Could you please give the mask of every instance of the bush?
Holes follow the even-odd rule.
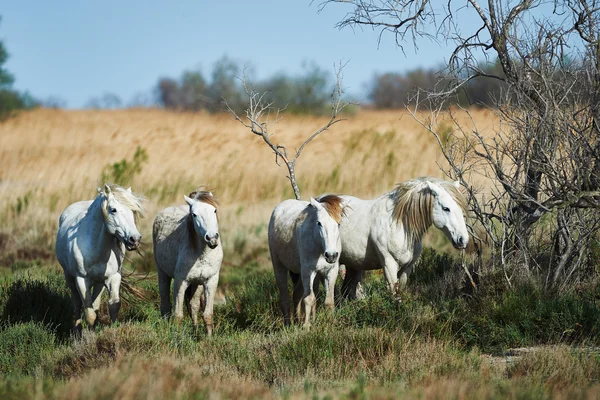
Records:
[[[12,325],[5,325],[0,328],[0,373],[5,376],[8,375],[33,375],[41,364],[44,356],[54,349],[55,346],[53,333],[43,324],[36,322],[29,322]]]
[[[54,331],[59,339],[64,340],[69,338],[73,322],[73,308],[70,296],[70,292],[67,287],[62,274],[57,273],[48,275],[45,279],[37,280],[25,276],[18,278],[11,282],[5,281],[0,287],[1,322],[8,325],[31,322],[40,323]]]

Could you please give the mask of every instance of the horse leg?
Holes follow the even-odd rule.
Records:
[[[302,317],[303,313],[302,306],[302,300],[304,296],[304,289],[302,284],[302,280],[300,279],[300,275],[290,271],[290,276],[292,280],[293,288],[292,298],[294,307],[295,317],[295,321],[299,323],[302,322]]]
[[[121,281],[121,273],[116,273],[111,276],[106,281],[109,293],[109,311],[111,323],[115,323],[121,306],[119,294]]]
[[[175,307],[174,316],[174,320],[177,325],[181,324],[183,317],[183,308],[184,298],[185,292],[189,284],[187,280],[182,280],[175,278],[174,287],[174,299]]]
[[[278,261],[276,257],[272,257],[272,260],[276,284],[279,292],[279,301],[280,309],[282,313],[284,320],[284,325],[290,325],[290,296],[288,291],[287,274],[287,269]]]
[[[82,330],[82,321],[81,317],[82,307],[82,301],[75,282],[75,278],[65,273],[65,277],[67,285],[71,292],[71,298],[74,310],[74,330],[76,334],[80,335]]]
[[[79,294],[82,304],[84,308],[85,319],[89,329],[93,329],[95,322],[96,318],[96,314],[93,308],[91,299],[92,297],[89,289],[89,285],[85,278],[79,276],[75,278],[75,284]]]
[[[92,300],[92,306],[95,312],[99,312],[102,294],[104,290],[104,284],[105,283],[101,282],[100,283],[96,283],[93,285]]]
[[[193,323],[194,328],[196,328],[198,324],[198,312],[200,308],[201,300],[202,294],[201,296],[202,290],[201,285],[195,284],[190,284],[186,292],[185,299],[187,308]]]
[[[357,287],[360,283],[364,274],[364,270],[357,270],[349,268],[346,268],[346,273],[342,285],[342,294],[343,298],[353,300],[357,298]]]
[[[315,280],[316,272],[315,270],[305,272],[306,267],[302,266],[302,282],[304,289],[304,296],[303,300],[305,313],[304,320],[304,328],[308,329],[311,325],[310,321],[311,319],[311,315],[314,314],[315,309],[316,299],[313,289],[313,284]]]
[[[204,285],[204,292],[205,304],[203,313],[203,317],[206,327],[208,336],[212,336],[213,328],[213,316],[214,298],[217,290],[219,275],[215,273]]]
[[[325,294],[326,294],[325,299],[325,307],[330,310],[333,310],[335,306],[335,285],[338,273],[339,268],[337,265],[330,269],[324,278]]]
[[[398,283],[400,288],[403,289],[406,287],[407,282],[408,278],[412,271],[413,265],[415,263],[411,263],[409,264],[403,268],[400,274]]]
[[[386,256],[382,261],[384,272],[384,276],[386,280],[388,287],[394,296],[396,295],[398,288],[397,288],[399,269],[399,264],[390,256]]]
[[[161,268],[157,268],[159,288],[160,298],[160,310],[162,318],[168,318],[171,313],[171,308],[172,306],[170,296],[171,298],[171,282],[172,278],[165,273]]]

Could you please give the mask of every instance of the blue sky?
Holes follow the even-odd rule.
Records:
[[[349,62],[344,70],[344,85],[348,92],[364,101],[366,94],[366,86],[375,72],[404,71],[420,67],[438,67],[449,53],[442,45],[428,41],[418,41],[419,51],[415,52],[410,45],[405,48],[406,55],[394,45],[392,35],[384,36],[378,49],[378,33],[368,29],[338,29],[333,26],[347,13],[346,5],[329,5],[322,13],[318,12],[318,1],[312,4],[309,0],[249,1],[209,1],[102,0],[54,1],[4,0],[1,11],[0,36],[11,55],[5,67],[16,77],[15,88],[28,91],[42,100],[54,95],[65,100],[69,108],[81,108],[93,97],[108,92],[117,94],[126,105],[139,92],[149,93],[161,76],[179,77],[183,70],[200,68],[207,77],[215,61],[225,55],[243,64],[252,64],[258,80],[280,72],[294,75],[302,72],[302,62],[311,61],[333,72],[333,64],[342,60]]]

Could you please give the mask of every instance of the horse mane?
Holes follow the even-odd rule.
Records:
[[[343,199],[337,195],[329,194],[323,194],[315,199],[322,204],[330,216],[340,225],[342,218],[346,216],[346,210],[343,204]]]
[[[144,217],[144,209],[142,203],[144,199],[143,196],[131,192],[119,185],[115,184],[107,184],[116,200],[134,213],[134,221],[137,223],[139,219]],[[101,203],[102,212],[105,218],[108,218],[107,202],[105,197]],[[103,189],[98,188],[99,193],[104,193]]]
[[[392,216],[397,222],[401,222],[405,228],[408,235],[414,238],[422,236],[431,225],[432,221],[433,196],[430,190],[425,190],[427,181],[436,184],[444,189],[461,208],[465,217],[467,214],[467,200],[456,187],[453,182],[446,181],[430,177],[421,177],[416,179],[399,183],[396,187],[389,195],[393,203],[393,207]]]
[[[213,195],[210,191],[201,190],[198,188],[189,194],[188,197],[195,200],[206,203],[211,205],[217,209],[219,205],[217,201]],[[186,217],[187,230],[187,234],[190,247],[195,251],[197,248],[197,234],[195,230],[193,218],[190,212]]]

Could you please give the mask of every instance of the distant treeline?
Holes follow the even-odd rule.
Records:
[[[200,70],[184,71],[179,79],[164,77],[159,79],[156,90],[158,104],[167,109],[190,111],[206,110],[210,112],[222,111],[226,109],[224,101],[236,112],[242,112],[248,105],[248,97],[243,86],[243,77],[248,74],[248,84],[252,84],[254,91],[265,94],[265,100],[277,107],[293,113],[318,114],[328,111],[330,98],[334,83],[332,79],[332,74],[312,63],[306,63],[301,74],[294,76],[282,73],[261,81],[253,80],[251,71],[247,71],[237,62],[227,57],[223,57],[215,63],[209,79],[205,78]]]
[[[179,78],[160,78],[156,88],[157,104],[167,109],[187,111],[207,110],[211,113],[225,110],[224,100],[237,112],[243,111],[247,106],[247,99],[241,79],[244,75],[244,69],[240,64],[229,58],[223,56],[214,66],[209,80],[198,70],[184,71]],[[313,64],[305,64],[303,73],[295,76],[281,73],[262,81],[253,81],[253,89],[260,93],[264,92],[268,101],[273,103],[275,107],[282,108],[289,112],[301,114],[321,114],[329,112],[331,93],[335,83],[333,74]],[[403,73],[390,72],[375,75],[370,81],[367,97],[373,107],[380,109],[394,109],[408,106],[415,107],[419,98],[419,107],[427,107],[431,104],[423,102],[423,95],[416,97],[417,90],[432,92],[450,83],[438,69],[424,69],[421,68]],[[458,92],[454,103],[463,106],[493,106],[492,99],[498,97],[502,89],[503,81],[497,79],[481,78],[470,81]],[[489,64],[481,68],[487,73],[502,76],[500,65],[496,64]]]

